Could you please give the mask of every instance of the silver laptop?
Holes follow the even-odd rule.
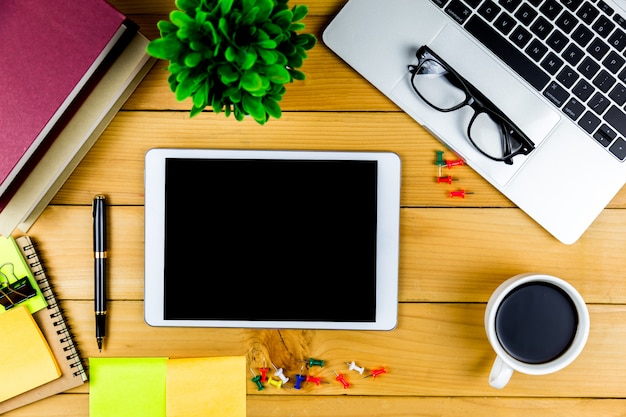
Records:
[[[325,44],[407,113],[436,136],[507,197],[560,241],[567,244],[575,243],[626,182],[626,56],[626,1],[547,0],[349,0],[322,34]]]

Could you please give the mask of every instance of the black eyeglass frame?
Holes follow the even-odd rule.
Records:
[[[431,107],[441,112],[451,112],[468,105],[475,111],[467,127],[467,138],[477,151],[488,158],[511,165],[513,162],[512,158],[518,155],[527,155],[535,149],[534,143],[504,113],[475,87],[465,79],[427,46],[421,46],[416,53],[418,65],[408,65],[408,69],[411,74],[411,85],[418,96]],[[445,76],[450,82],[465,93],[465,99],[458,104],[450,108],[440,108],[432,103],[415,87],[414,78],[427,61],[434,61],[454,77]],[[500,158],[495,157],[485,152],[475,142],[471,135],[471,128],[475,120],[482,113],[486,114],[500,126],[500,136],[503,142],[504,156]],[[521,146],[515,151],[511,145],[516,141]]]

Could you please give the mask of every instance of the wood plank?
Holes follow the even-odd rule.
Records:
[[[450,208],[406,208],[401,210],[400,301],[457,302],[486,302],[494,289],[508,277],[524,272],[535,271],[560,276],[574,285],[589,303],[626,303],[626,282],[623,278],[623,253],[615,248],[623,247],[623,238],[626,234],[626,225],[623,220],[623,210],[606,209],[577,244],[569,246],[560,244],[518,209]],[[50,206],[29,233],[39,242],[42,255],[61,298],[68,299],[89,299],[93,297],[93,289],[89,280],[93,269],[91,247],[91,208],[87,206]],[[143,206],[114,206],[110,213],[110,275],[109,298],[143,300]]]
[[[612,399],[546,399],[524,398],[473,398],[459,397],[453,398],[419,397],[385,398],[362,396],[330,396],[322,397],[309,395],[293,396],[284,396],[277,400],[276,396],[249,395],[247,399],[247,417],[279,417],[301,415],[321,417],[362,417],[374,414],[379,417],[414,417],[418,411],[420,417],[460,417],[497,415],[501,417],[551,417],[565,414],[569,417],[583,417],[590,416],[617,417],[622,416],[626,404],[624,400]],[[7,417],[31,417],[36,416],[59,417],[86,417],[89,412],[88,394],[64,394],[49,398],[3,415]]]
[[[435,179],[439,172],[435,164],[435,150],[445,150],[444,146],[404,113],[371,113],[363,112],[331,113],[303,112],[287,113],[278,121],[261,126],[250,119],[241,122],[211,113],[204,113],[190,120],[186,113],[170,112],[132,112],[118,114],[53,200],[53,204],[90,204],[94,191],[110,193],[111,204],[143,205],[144,156],[147,150],[157,147],[255,149],[344,150],[385,151],[396,152],[402,159],[402,206],[461,207],[513,207],[512,203],[468,166],[442,171],[460,180],[451,186],[436,183]],[[465,199],[449,199],[446,193],[458,187],[476,193]],[[626,187],[615,197],[608,207],[626,209]],[[455,159],[454,153],[445,152],[446,159]],[[559,191],[560,181],[553,181],[555,192]]]
[[[492,389],[486,381],[495,356],[486,338],[483,326],[484,304],[455,304],[404,303],[400,305],[398,328],[389,332],[362,331],[178,328],[156,328],[146,325],[143,319],[143,303],[139,301],[114,301],[107,304],[110,322],[104,351],[99,354],[93,334],[93,302],[66,300],[63,304],[83,357],[163,356],[175,357],[218,356],[229,355],[246,356],[252,368],[272,363],[283,368],[288,376],[300,372],[304,360],[310,357],[325,359],[324,368],[312,368],[309,374],[321,377],[330,383],[317,386],[308,383],[302,390],[278,390],[271,387],[259,393],[253,383],[247,384],[248,395],[326,396],[335,395],[395,397],[399,396],[556,397],[570,397],[623,398],[626,394],[623,376],[626,371],[626,353],[623,348],[626,338],[626,305],[589,305],[592,326],[587,346],[578,359],[559,373],[539,377],[515,373],[507,387],[501,390]],[[347,370],[345,363],[353,360],[369,369],[385,366],[389,372],[376,379],[368,379]],[[335,380],[333,370],[344,373],[352,384],[347,391]]]

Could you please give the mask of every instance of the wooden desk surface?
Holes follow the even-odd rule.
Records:
[[[253,383],[248,383],[248,416],[388,416],[550,416],[626,416],[626,281],[623,258],[626,247],[626,190],[622,190],[581,239],[569,247],[558,242],[466,166],[454,171],[462,188],[476,193],[463,200],[446,197],[452,186],[436,184],[435,151],[444,147],[329,51],[320,40],[302,68],[309,78],[289,86],[282,105],[283,117],[264,126],[207,112],[189,120],[189,102],[177,103],[167,87],[166,62],[157,63],[28,234],[36,240],[85,358],[112,356],[162,356],[177,357],[245,355],[253,368],[261,366],[263,358],[285,368],[288,375],[299,372],[303,358],[325,358],[328,366],[318,371],[332,383],[295,390],[267,389],[258,393]],[[392,332],[150,328],[143,320],[143,156],[152,147],[184,147],[262,149],[378,150],[398,152],[403,161],[399,326]],[[506,278],[528,270],[557,275],[571,282],[588,302],[592,326],[587,346],[579,358],[565,370],[549,376],[535,377],[515,374],[506,389],[494,390],[486,382],[494,356],[483,331],[483,312],[490,293]],[[110,241],[109,327],[105,350],[99,354],[94,338],[91,198],[98,192],[106,193],[111,204]],[[11,412],[5,416],[88,416],[88,383],[80,388]],[[156,24],[175,6],[172,0],[114,0],[110,2],[141,25],[142,32],[152,39],[157,36]],[[301,303],[320,308],[348,296],[318,289],[298,300],[275,300],[270,277],[250,277],[259,288],[259,304],[268,308]],[[305,0],[310,9],[306,31],[319,36],[345,0]],[[387,366],[389,373],[375,380],[351,375],[353,387],[345,391],[333,378],[332,369],[342,370],[352,360],[365,367]],[[559,187],[558,169],[555,165],[554,185]],[[190,241],[194,239],[193,223],[189,224]],[[203,261],[191,254],[190,262]]]

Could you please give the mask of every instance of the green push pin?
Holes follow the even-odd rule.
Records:
[[[317,366],[322,367],[324,366],[324,360],[320,360],[312,358],[309,358],[308,362],[308,366],[311,367]]]
[[[436,151],[437,157],[436,162],[435,164],[440,167],[447,165],[443,157],[444,152],[442,151]]]
[[[258,391],[262,391],[264,388],[264,387],[261,382],[261,375],[256,375],[252,369],[250,369],[251,372],[253,376],[254,377],[250,380],[256,384]]]

